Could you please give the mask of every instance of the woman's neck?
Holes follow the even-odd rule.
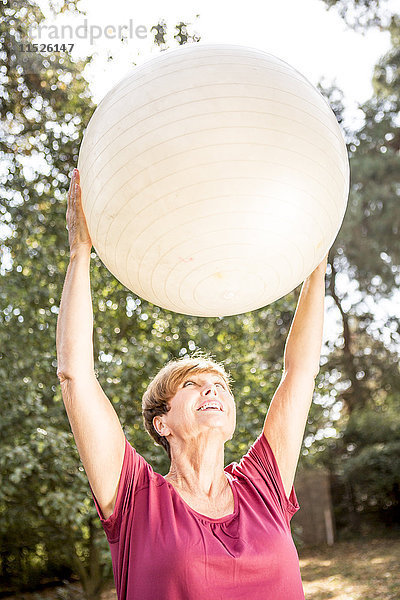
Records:
[[[171,464],[170,469],[165,479],[184,492],[191,495],[212,499],[217,498],[226,487],[228,483],[224,470],[224,446],[220,441],[212,443],[209,439],[206,443],[185,443],[183,447],[178,444],[174,444],[171,448]]]

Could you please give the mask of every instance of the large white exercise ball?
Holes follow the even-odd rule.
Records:
[[[81,146],[78,165],[81,175],[83,206],[94,247],[102,261],[118,280],[140,297],[164,308],[184,314],[203,316],[227,316],[260,308],[287,294],[302,282],[322,260],[337,236],[345,213],[349,187],[349,165],[344,139],[332,109],[317,89],[294,68],[279,58],[260,50],[240,46],[196,43],[164,52],[136,67],[111,89],[96,109],[89,123]]]

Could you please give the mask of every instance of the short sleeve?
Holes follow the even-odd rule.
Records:
[[[116,501],[113,512],[107,519],[105,519],[98,502],[89,483],[89,485],[93,498],[97,512],[108,540],[110,543],[118,541],[121,527],[122,520],[132,506],[135,493],[144,486],[147,485],[152,472],[152,468],[146,461],[131,445],[125,436],[125,449],[122,467],[118,485]]]
[[[293,485],[288,498],[286,495],[278,465],[270,445],[265,435],[262,433],[252,445],[247,453],[242,458],[233,471],[233,475],[237,471],[252,480],[262,480],[263,484],[268,488],[269,493],[275,500],[288,524],[293,516],[300,508]]]

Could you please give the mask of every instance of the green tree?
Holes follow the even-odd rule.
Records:
[[[392,18],[395,17],[388,6],[387,0],[322,0],[329,10],[333,8],[337,10],[338,14],[343,18],[347,25],[355,30],[365,34],[370,27],[378,27],[382,30],[387,28]]]
[[[347,132],[351,171],[351,188],[348,208],[342,228],[330,252],[331,269],[327,279],[328,292],[337,308],[343,328],[343,335],[331,346],[326,375],[332,378],[337,400],[343,404],[339,439],[313,445],[313,451],[323,450],[319,457],[331,469],[340,524],[358,529],[361,521],[369,512],[374,518],[379,514],[384,522],[399,523],[399,493],[396,478],[400,465],[398,450],[400,434],[396,416],[400,407],[399,348],[399,319],[390,313],[379,324],[371,306],[389,300],[395,302],[400,279],[400,247],[399,240],[400,218],[400,123],[398,118],[400,99],[400,21],[397,15],[388,13],[385,2],[362,0],[324,0],[327,5],[336,7],[347,23],[355,29],[366,31],[370,26],[390,31],[392,47],[374,68],[373,80],[374,96],[360,107],[364,114],[364,123],[358,131]],[[340,292],[338,283],[344,275],[356,289],[356,293]],[[378,436],[368,435],[374,427]],[[392,420],[393,427],[386,427],[388,420]]]
[[[0,508],[2,516],[2,576],[22,586],[35,583],[43,569],[57,577],[70,573],[87,543],[83,540],[88,508],[83,486],[84,478],[78,468],[59,400],[54,379],[54,352],[47,338],[52,336],[58,287],[57,274],[66,263],[67,255],[60,230],[65,211],[62,201],[71,165],[77,161],[77,139],[93,108],[82,71],[87,61],[74,63],[66,56],[54,54],[47,59],[38,55],[24,56],[18,49],[29,25],[41,21],[43,17],[38,5],[17,1],[3,2],[0,25],[2,61],[1,82],[1,118],[3,126],[0,145],[3,161],[1,218],[3,239],[2,252],[1,320],[0,391],[2,406],[0,463],[3,480],[0,495]],[[79,507],[74,515],[66,503],[68,495],[73,499],[69,506]]]

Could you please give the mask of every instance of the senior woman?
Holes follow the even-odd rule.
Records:
[[[126,439],[116,413],[97,380],[94,371],[92,339],[93,321],[90,290],[89,265],[92,245],[82,207],[78,171],[74,170],[68,195],[67,226],[69,232],[70,260],[63,290],[57,327],[58,374],[66,410],[99,516],[110,546],[114,577],[119,600],[251,600],[299,600],[304,598],[297,553],[291,536],[290,519],[299,508],[293,484],[319,363],[323,328],[326,258],[304,282],[285,350],[283,376],[269,407],[263,430],[241,460],[224,467],[224,445],[234,434],[236,414],[229,376],[222,365],[203,355],[170,361],[151,381],[142,402],[145,427],[154,440],[166,450],[170,459],[170,471],[164,476],[156,472]]]

